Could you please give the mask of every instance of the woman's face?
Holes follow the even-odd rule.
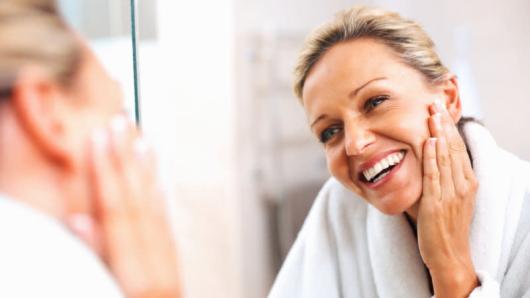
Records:
[[[75,84],[65,92],[63,101],[67,107],[63,116],[67,131],[70,156],[74,165],[78,186],[74,191],[75,202],[71,203],[71,207],[78,211],[88,209],[90,205],[90,199],[86,197],[89,193],[88,177],[90,140],[95,130],[107,128],[113,116],[124,112],[124,106],[121,89],[118,83],[112,79],[98,60],[89,49],[85,48],[83,53],[81,65],[76,77]]]
[[[328,167],[332,175],[348,188],[359,195],[382,212],[388,214],[397,214],[412,208],[422,194],[422,148],[425,141],[430,135],[427,122],[429,115],[428,107],[436,99],[444,100],[444,92],[442,88],[429,84],[419,72],[401,62],[392,49],[381,43],[370,39],[360,39],[338,44],[329,49],[314,66],[307,77],[303,90],[303,103],[313,132],[324,145]]]
[[[123,95],[118,82],[111,78],[98,59],[89,49],[85,49],[83,53],[83,62],[77,77],[77,83],[76,87],[77,96],[82,99],[77,102],[81,103],[78,107],[78,114],[83,114],[82,120],[89,130],[106,125],[112,116],[124,111]]]

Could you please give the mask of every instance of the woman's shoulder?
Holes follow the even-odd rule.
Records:
[[[0,195],[0,238],[2,242],[0,249],[0,278],[3,282],[0,288],[0,297],[33,297],[41,296],[60,297],[116,297],[122,297],[114,281],[97,256],[92,251],[54,219],[10,198]]]
[[[298,237],[300,240],[309,237],[326,238],[330,237],[335,238],[346,233],[350,234],[351,230],[356,229],[364,229],[366,222],[366,217],[368,206],[366,202],[357,195],[346,188],[334,178],[329,178],[325,183],[318,194],[304,223]]]
[[[336,179],[330,178],[322,187],[305,221],[303,226],[278,275],[269,297],[305,297],[309,292],[311,297],[342,297],[340,284],[341,276],[337,275],[341,266],[340,262],[347,254],[346,260],[358,260],[363,258],[354,257],[358,252],[354,247],[363,246],[366,242],[366,215],[367,205],[363,200],[340,184]],[[355,277],[359,270],[353,270],[350,283],[360,279]],[[356,266],[352,266],[345,271],[352,270]],[[356,242],[360,245],[350,245]]]
[[[525,194],[521,210],[521,214],[518,221],[517,228],[512,247],[511,248],[508,261],[501,285],[501,293],[507,297],[527,297],[530,293],[530,264],[530,190],[527,190]]]
[[[341,214],[347,213],[350,217],[354,217],[358,213],[365,213],[367,209],[367,205],[366,201],[345,187],[333,177],[328,179],[321,189],[312,208],[312,212],[314,208],[319,213],[326,215],[331,219]]]

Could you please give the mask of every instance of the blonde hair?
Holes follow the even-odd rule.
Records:
[[[30,65],[39,67],[61,83],[66,84],[70,83],[78,68],[81,54],[81,47],[75,36],[65,23],[59,14],[57,6],[54,0],[0,0],[0,80],[13,80],[24,66]]]
[[[294,93],[301,100],[305,81],[312,68],[329,49],[338,43],[350,41],[360,38],[371,38],[381,42],[393,49],[404,62],[424,75],[429,81],[434,83],[443,79],[448,72],[447,68],[443,65],[434,49],[434,43],[427,34],[416,22],[403,18],[399,14],[365,6],[356,6],[350,9],[340,12],[333,20],[320,26],[307,39],[295,69]]]

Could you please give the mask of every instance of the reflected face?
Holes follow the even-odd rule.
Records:
[[[399,214],[414,206],[422,192],[422,147],[426,139],[430,136],[427,121],[429,116],[428,105],[432,104],[434,99],[442,96],[440,89],[428,83],[421,73],[401,62],[392,49],[381,43],[370,39],[360,39],[339,44],[330,48],[314,66],[307,77],[303,91],[303,103],[312,131],[324,145],[328,167],[332,175],[352,191],[356,193],[382,212],[388,214]]]
[[[83,55],[83,60],[73,91],[73,96],[77,98],[77,108],[76,112],[81,120],[79,124],[81,129],[91,130],[106,125],[112,116],[123,111],[123,97],[121,89],[118,83],[110,77],[100,62],[89,49],[85,49]]]
[[[71,152],[74,163],[74,172],[78,186],[72,195],[76,203],[71,203],[71,207],[78,211],[90,210],[91,202],[88,196],[90,194],[88,181],[89,157],[90,140],[93,133],[96,129],[107,127],[112,117],[119,113],[123,112],[123,101],[121,89],[118,83],[111,78],[92,52],[90,52],[87,48],[83,54],[81,65],[79,69],[73,86],[66,91],[64,100],[69,106],[68,112],[63,115],[67,117],[69,141],[71,145]]]
[[[82,172],[86,169],[86,164],[87,150],[91,136],[95,129],[108,126],[110,119],[115,115],[123,111],[124,106],[121,89],[118,83],[110,77],[100,62],[86,46],[84,47],[81,59],[81,64],[72,86],[65,91],[64,100],[69,106],[68,111],[63,116],[68,118],[66,122],[68,125],[70,141],[73,145],[73,151],[78,169]]]

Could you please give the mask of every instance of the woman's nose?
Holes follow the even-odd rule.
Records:
[[[374,135],[367,126],[359,122],[352,122],[345,125],[345,151],[348,156],[354,156],[362,154],[365,150],[371,144],[376,140]]]

